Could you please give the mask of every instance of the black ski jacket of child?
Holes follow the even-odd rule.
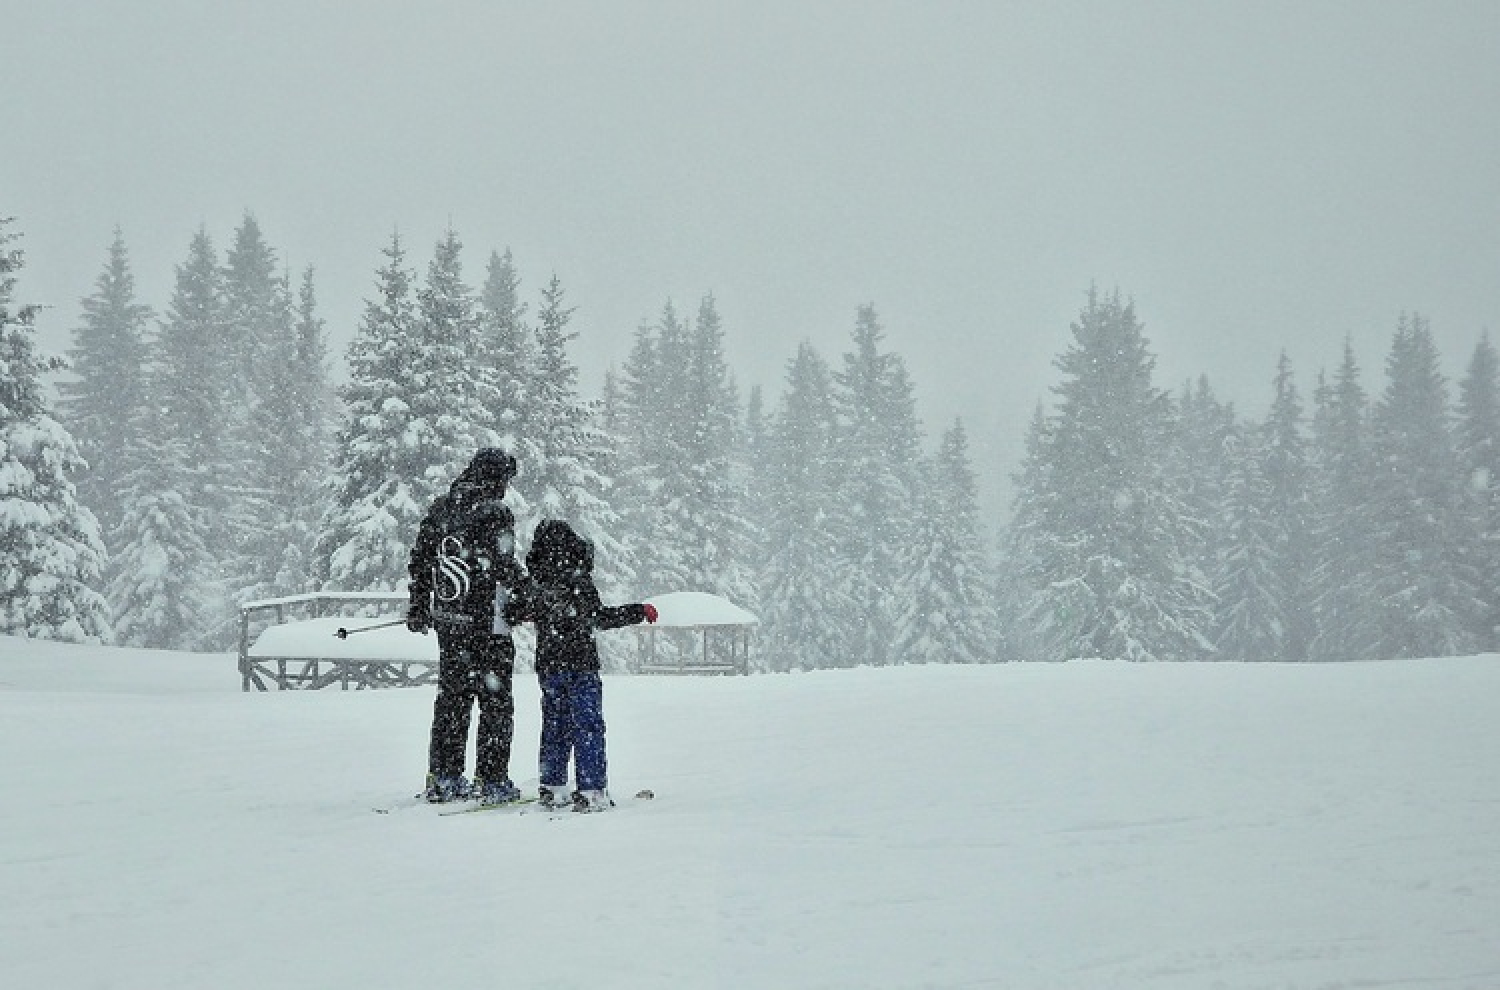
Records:
[[[600,665],[594,630],[611,629],[644,622],[647,615],[644,604],[604,606],[592,579],[593,547],[561,520],[545,520],[539,524],[525,563],[531,579],[518,586],[505,611],[509,623],[535,622],[537,633],[535,669],[540,676],[556,671],[599,671]]]

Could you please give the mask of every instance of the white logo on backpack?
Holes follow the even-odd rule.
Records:
[[[436,589],[436,596],[439,601],[446,603],[458,603],[467,598],[471,585],[471,576],[468,563],[463,559],[464,549],[462,541],[456,536],[448,535],[441,541],[437,558],[437,569],[440,580]]]

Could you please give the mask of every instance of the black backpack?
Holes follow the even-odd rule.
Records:
[[[514,519],[510,509],[500,499],[489,498],[471,502],[452,494],[434,515],[434,541],[432,562],[433,618],[438,621],[467,624],[490,621],[494,633],[508,632],[502,617],[506,596],[520,576],[515,559]]]

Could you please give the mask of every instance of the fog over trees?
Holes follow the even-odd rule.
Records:
[[[970,423],[926,425],[905,357],[890,348],[876,303],[853,302],[845,347],[829,355],[805,341],[787,356],[779,390],[743,392],[726,355],[727,327],[712,293],[643,314],[628,355],[593,396],[581,387],[564,272],[534,277],[500,244],[473,250],[452,228],[432,246],[389,240],[346,353],[331,355],[313,267],[295,273],[249,213],[227,238],[205,229],[188,233],[169,299],[138,298],[126,232],[114,231],[95,281],[74,313],[67,362],[38,354],[17,222],[0,227],[0,634],[178,649],[228,649],[240,602],[316,590],[405,590],[407,553],[421,514],[481,445],[506,446],[521,462],[510,497],[523,547],[541,518],[566,517],[594,542],[607,597],[698,590],[726,596],[762,617],[752,661],[762,672],[915,663],[1086,659],[1324,661],[1463,654],[1497,649],[1500,596],[1500,358],[1481,334],[1461,381],[1449,383],[1427,319],[1395,312],[1381,376],[1370,376],[1349,344],[1337,368],[1295,369],[1285,355],[1265,372],[1265,415],[1247,415],[1217,397],[1212,381],[1160,382],[1147,329],[1151,299],[1131,300],[1126,287],[1080,286],[1083,303],[1071,327],[1057,327],[1056,379],[1030,422],[1012,424],[1027,446],[1008,513],[987,518],[976,494]]]

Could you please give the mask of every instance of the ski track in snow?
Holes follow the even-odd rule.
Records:
[[[1169,988],[1500,988],[1500,734],[1492,729],[1500,656],[1349,665],[1026,665],[894,668],[746,678],[605,678],[612,790],[618,799],[650,786],[657,798],[611,813],[572,818],[503,812],[443,817],[409,797],[421,785],[432,690],[240,694],[233,658],[0,640],[0,882],[0,982],[8,988],[523,987],[832,987]],[[533,788],[538,720],[534,679],[519,674],[514,776]]]

